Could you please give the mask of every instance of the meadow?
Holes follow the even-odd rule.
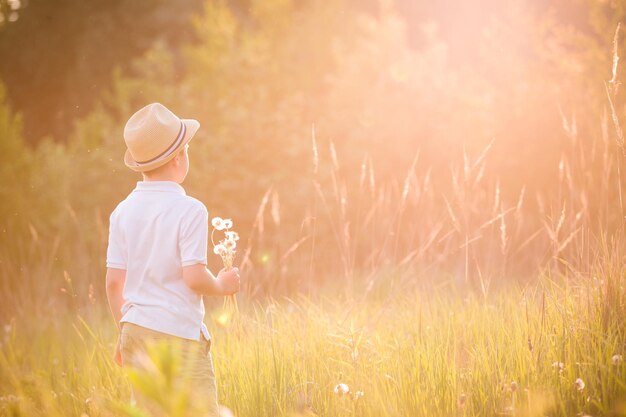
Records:
[[[360,300],[314,299],[299,297],[249,305],[234,317],[217,306],[207,321],[215,341],[212,351],[218,380],[220,401],[239,416],[445,416],[518,415],[523,416],[626,415],[626,379],[624,315],[615,305],[624,305],[623,275],[607,273],[601,282],[570,283],[545,277],[537,286],[510,289],[487,298],[456,293],[448,284],[435,289],[397,293],[389,291],[388,282]],[[107,312],[93,307],[72,315],[47,314],[30,320],[16,320],[4,326],[0,364],[2,386],[1,411],[5,416],[146,416],[129,405],[129,378],[110,360],[115,338]],[[186,416],[182,394],[171,386],[172,359],[165,350],[154,353],[155,370],[134,376],[133,382],[162,406],[166,416]]]
[[[148,413],[130,405],[130,384],[147,393],[168,417],[186,417],[186,391],[172,383],[177,363],[166,346],[154,347],[150,371],[138,372],[116,366],[112,357],[118,334],[107,305],[104,277],[109,213],[140,179],[123,166],[122,125],[138,105],[159,100],[203,122],[190,148],[191,171],[183,187],[207,205],[211,216],[231,217],[241,237],[235,262],[243,277],[237,312],[221,299],[205,297],[206,323],[214,339],[212,349],[220,400],[236,417],[359,416],[552,416],[626,416],[626,237],[624,117],[626,105],[619,62],[626,49],[617,22],[626,12],[606,2],[582,2],[593,32],[578,32],[543,9],[493,8],[498,18],[474,23],[475,56],[456,58],[434,23],[412,22],[419,42],[410,42],[407,26],[391,5],[381,1],[374,13],[351,1],[296,2],[279,0],[252,1],[249,11],[234,10],[226,1],[205,0],[203,12],[190,21],[196,40],[177,48],[158,41],[124,73],[115,69],[111,88],[60,142],[46,139],[32,146],[24,142],[22,116],[12,109],[2,83],[0,93],[0,416],[150,417]],[[209,253],[209,266],[214,272],[221,267],[218,257]]]
[[[473,158],[465,157],[446,199],[428,193],[427,175],[417,175],[413,164],[408,175],[386,190],[373,176],[349,193],[342,185],[341,164],[333,150],[327,167],[331,180],[327,188],[313,182],[311,199],[315,221],[323,247],[303,246],[308,239],[283,233],[280,244],[262,244],[269,227],[280,225],[280,208],[269,190],[262,199],[252,228],[238,258],[245,275],[238,313],[218,299],[206,299],[206,322],[214,338],[212,353],[218,379],[219,399],[237,416],[475,416],[494,415],[527,416],[626,416],[626,288],[621,229],[605,230],[594,216],[568,215],[569,206],[620,185],[618,170],[603,170],[605,189],[597,188],[593,179],[586,183],[570,181],[564,171],[558,197],[565,199],[557,218],[547,218],[538,234],[518,225],[544,215],[526,208],[520,196],[507,209],[497,193],[478,192],[489,188],[479,174],[489,149]],[[31,226],[31,239],[21,246],[22,263],[2,261],[3,274],[21,278],[21,282],[3,281],[12,313],[4,325],[0,357],[0,413],[7,416],[148,416],[129,404],[131,382],[161,405],[164,416],[185,416],[185,392],[171,384],[177,364],[165,348],[151,352],[155,367],[144,373],[121,370],[111,360],[117,334],[101,294],[64,270],[60,286],[52,259],[63,247],[57,238],[52,246]],[[606,160],[620,159],[620,153],[610,154],[607,137],[596,144]],[[328,276],[313,285],[306,280],[321,270]],[[81,225],[77,222],[64,232],[77,233]],[[406,213],[419,210],[420,219],[407,218]],[[322,170],[322,162],[314,157],[315,171]],[[584,163],[580,153],[568,157]],[[348,207],[368,215],[349,214]],[[446,269],[456,259],[460,268]],[[609,213],[601,203],[594,210]],[[319,153],[314,139],[312,155]],[[504,279],[509,274],[525,278]],[[527,265],[519,259],[536,260]]]

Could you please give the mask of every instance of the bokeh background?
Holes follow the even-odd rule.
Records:
[[[149,102],[160,101],[181,117],[198,119],[202,126],[190,147],[191,171],[184,187],[207,205],[211,216],[231,217],[241,235],[239,261],[246,273],[244,297],[317,292],[326,286],[345,292],[441,282],[486,292],[494,285],[532,280],[542,273],[576,274],[589,269],[597,257],[620,253],[623,230],[623,161],[619,123],[625,112],[619,85],[623,68],[613,64],[614,53],[624,55],[625,36],[613,38],[626,13],[626,3],[612,0],[446,0],[434,2],[407,0],[294,0],[88,1],[0,0],[0,266],[3,316],[10,317],[28,306],[45,311],[63,305],[78,307],[104,301],[104,268],[109,214],[141,178],[123,166],[123,126],[132,113]]]

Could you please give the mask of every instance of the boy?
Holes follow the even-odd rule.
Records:
[[[107,257],[106,290],[110,308],[120,333],[114,356],[117,365],[142,366],[142,354],[148,341],[166,340],[181,348],[176,351],[183,364],[180,377],[190,378],[194,389],[189,398],[192,403],[208,411],[210,416],[218,416],[217,391],[210,349],[211,337],[203,321],[205,309],[201,295],[226,296],[239,291],[240,281],[237,267],[227,271],[221,270],[216,279],[207,268],[208,212],[203,203],[187,195],[181,184],[189,171],[188,143],[200,126],[198,121],[191,119],[180,119],[160,103],[153,103],[144,107],[131,116],[124,129],[124,138],[127,148],[124,158],[127,167],[143,174],[143,181],[138,181],[136,187],[111,213]],[[149,409],[155,405],[133,388],[131,402]]]

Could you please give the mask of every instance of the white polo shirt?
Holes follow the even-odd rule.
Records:
[[[209,340],[210,335],[203,321],[205,312],[202,296],[190,289],[183,280],[182,267],[197,264],[207,264],[208,211],[201,201],[186,195],[183,187],[172,181],[138,181],[135,189],[111,212],[106,267],[126,270],[126,280],[123,291],[122,322],[129,322],[161,332],[192,340],[200,340],[202,334]]]

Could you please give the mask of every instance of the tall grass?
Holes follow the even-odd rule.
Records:
[[[357,293],[372,286],[379,277],[392,273],[404,284],[453,279],[457,286],[487,293],[496,285],[512,281],[526,282],[546,270],[569,276],[588,275],[590,265],[602,257],[607,246],[618,252],[624,250],[624,176],[620,117],[613,104],[619,92],[617,80],[607,84],[608,106],[594,136],[581,138],[578,133],[576,116],[562,116],[563,131],[567,139],[560,156],[543,184],[528,184],[517,187],[489,167],[491,153],[498,144],[497,138],[479,152],[451,152],[449,169],[443,171],[431,166],[417,151],[409,167],[398,167],[399,176],[392,178],[377,175],[375,158],[365,153],[359,167],[342,163],[341,157],[332,140],[319,140],[312,131],[310,192],[298,191],[307,197],[296,207],[281,205],[282,198],[278,188],[270,188],[261,199],[256,217],[251,224],[237,224],[244,242],[239,259],[247,275],[251,276],[245,292],[251,298],[280,294],[311,293],[341,277],[346,294]],[[0,275],[11,278],[1,281],[4,307],[1,313],[5,321],[11,317],[8,311],[20,311],[36,300],[42,304],[62,302],[71,306],[78,298],[71,295],[93,293],[98,300],[104,297],[102,278],[107,235],[107,216],[100,207],[85,208],[78,212],[66,203],[63,212],[58,213],[60,228],[39,230],[34,219],[23,232],[10,228],[10,244],[0,245]],[[74,287],[61,294],[60,289],[70,284]],[[300,221],[294,220],[295,213],[302,213]]]
[[[213,352],[221,401],[239,416],[338,415],[379,416],[521,415],[526,416],[626,415],[626,350],[625,317],[622,310],[607,307],[607,303],[624,305],[623,267],[593,284],[575,285],[566,281],[543,278],[538,286],[513,288],[488,297],[457,292],[451,283],[436,290],[404,292],[395,296],[385,285],[363,300],[349,301],[342,296],[313,300],[304,297],[249,305],[237,320],[225,320],[217,310],[209,323],[215,342]],[[105,310],[95,309],[87,319],[73,314],[41,316],[38,320],[18,320],[5,327],[0,355],[0,416],[102,416],[141,415],[129,405],[129,381],[110,359],[114,340]],[[167,378],[167,356],[153,356],[158,369],[136,379],[138,386]],[[165,391],[165,382],[152,395],[164,403],[178,393]],[[341,383],[348,385],[350,394],[335,394],[334,387]],[[579,377],[584,383],[584,390],[574,386]],[[183,407],[179,413],[165,413],[173,417],[185,415]]]
[[[360,167],[344,166],[332,140],[321,143],[312,128],[312,175],[308,204],[301,224],[291,228],[280,223],[280,199],[276,190],[270,188],[262,198],[242,263],[255,278],[250,283],[249,294],[270,294],[308,291],[334,279],[340,270],[346,292],[371,287],[377,278],[391,272],[405,283],[453,278],[457,286],[479,290],[485,295],[493,285],[515,280],[524,281],[545,271],[576,277],[589,274],[591,265],[602,259],[608,249],[623,253],[625,225],[624,220],[623,174],[624,154],[619,112],[615,106],[619,92],[617,48],[619,25],[615,35],[613,77],[607,84],[607,108],[593,137],[579,137],[577,116],[561,115],[565,142],[560,156],[543,184],[527,184],[518,188],[489,168],[491,150],[499,145],[496,140],[474,155],[467,152],[451,153],[449,170],[445,172],[433,167],[417,153],[404,174],[394,178],[378,178],[373,158],[365,153]]]

